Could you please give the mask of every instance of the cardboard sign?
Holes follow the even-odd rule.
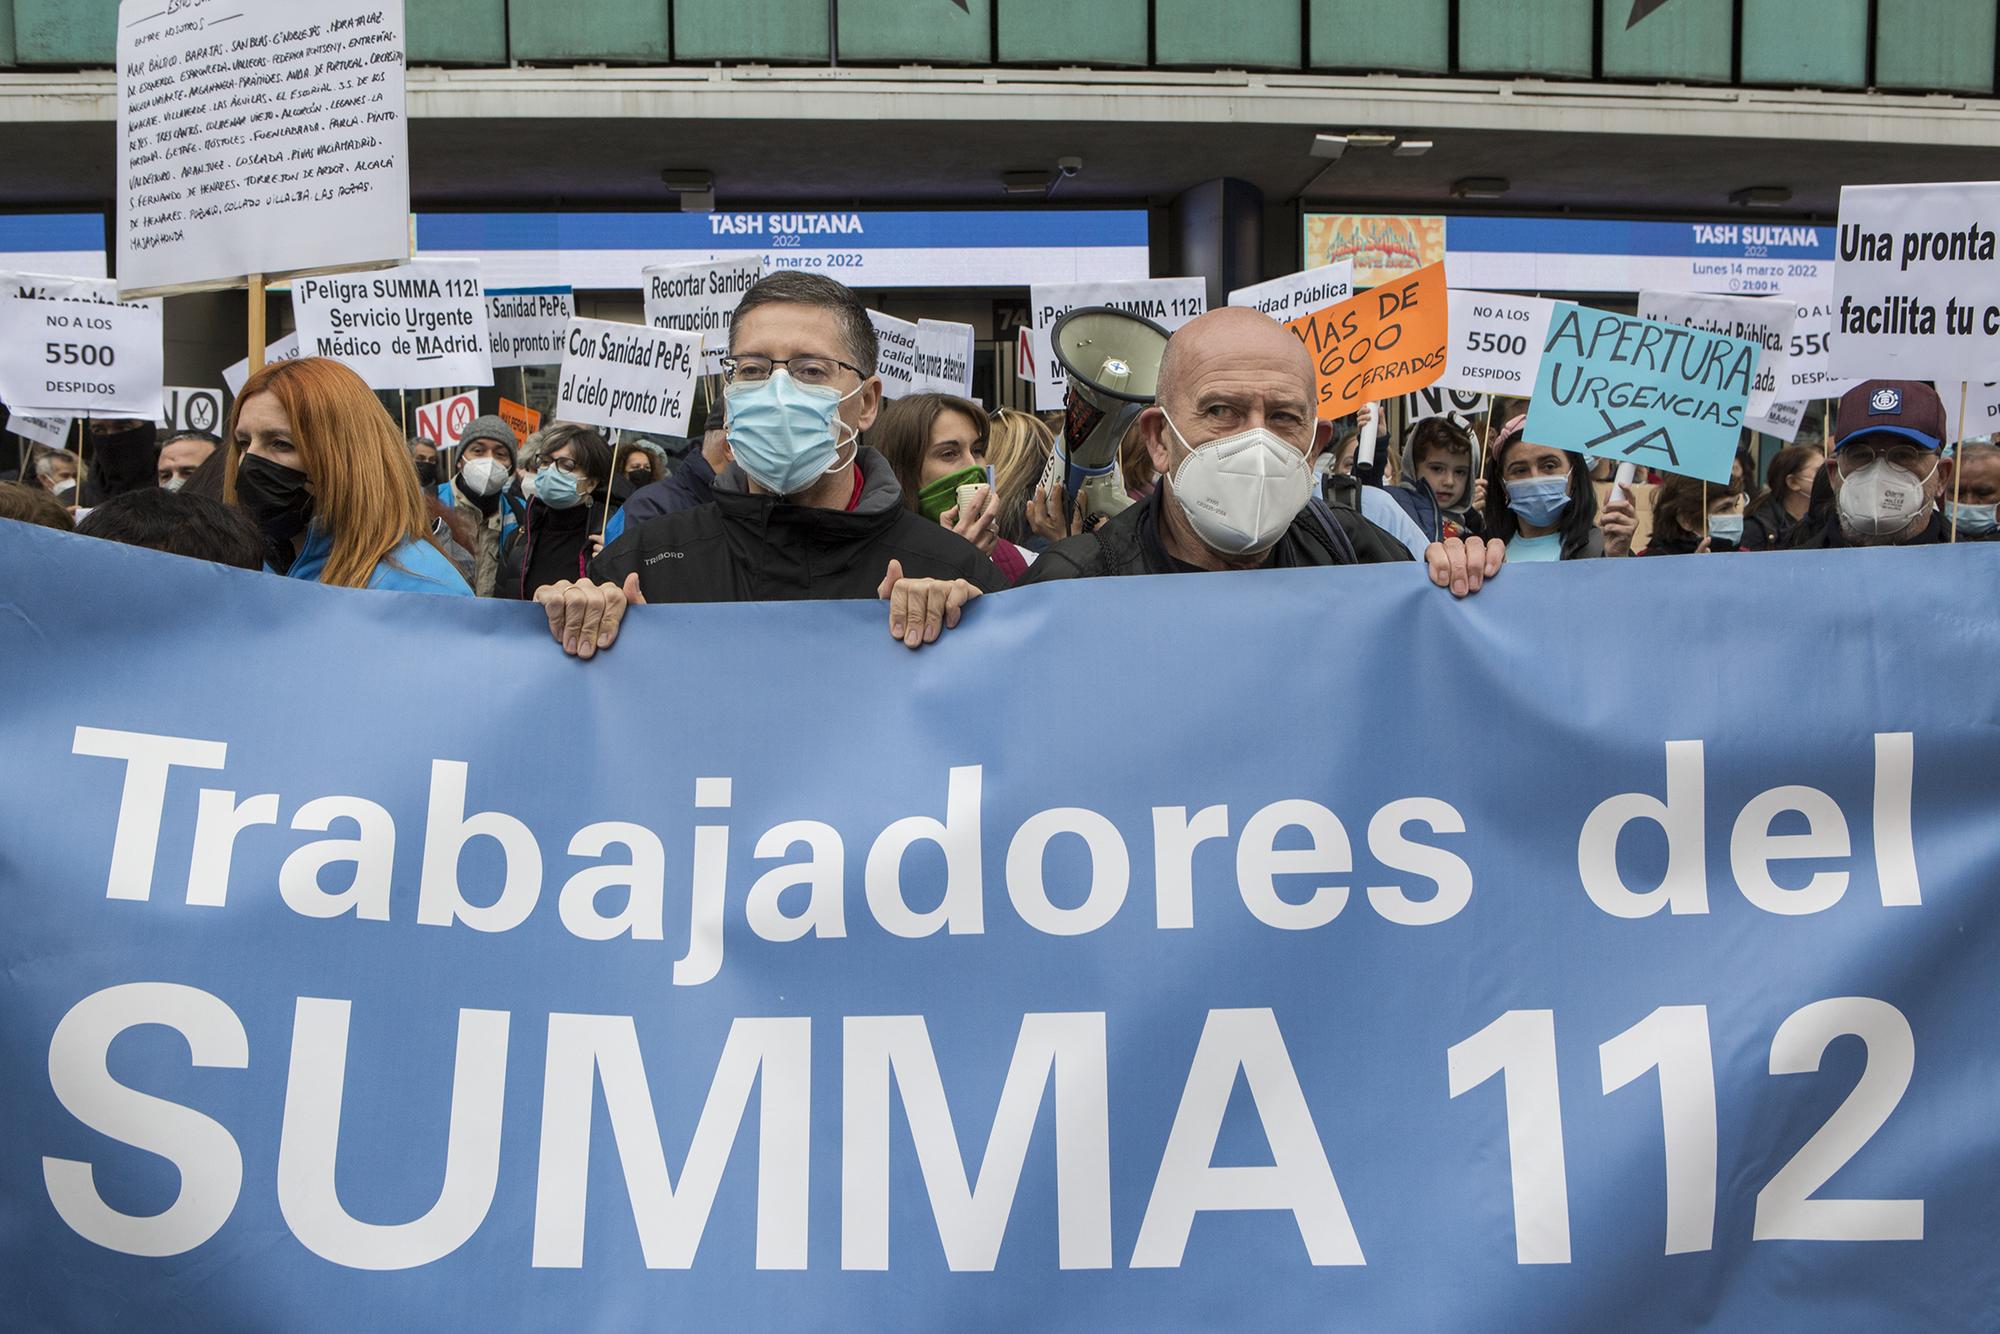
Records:
[[[1828,369],[1832,339],[1833,304],[1830,292],[1823,289],[1803,296],[1766,298],[1775,301],[1792,301],[1796,308],[1796,315],[1783,372],[1778,376],[1780,398],[1801,401],[1819,398],[1839,398],[1859,380],[1832,376]]]
[[[1865,378],[1982,382],[2000,363],[2000,251],[2000,182],[1842,187],[1832,294],[1835,318],[1828,368],[1835,375]]]
[[[60,415],[50,416],[12,412],[8,418],[6,429],[24,439],[56,449],[68,448],[75,421],[73,417]]]
[[[1037,369],[1036,411],[1062,410],[1066,405],[1067,375],[1053,352],[1050,336],[1056,322],[1073,308],[1107,306],[1141,316],[1171,333],[1207,311],[1207,290],[1204,278],[1164,278],[1118,282],[1031,286],[1033,366]]]
[[[267,277],[396,263],[409,258],[409,187],[404,85],[404,5],[373,0],[292,0],[216,14],[217,6],[125,0],[118,6],[118,267],[120,290],[129,296],[239,286],[254,272]]]
[[[1347,299],[1354,295],[1352,259],[1336,262],[1232,291],[1227,300],[1228,306],[1256,308],[1282,323]]]
[[[162,409],[163,327],[160,300],[120,301],[113,281],[0,272],[0,400],[16,410],[41,415],[79,415],[157,420]]]
[[[289,333],[266,347],[265,365],[296,359],[301,355],[301,347],[297,333]],[[249,363],[246,357],[223,370],[223,378],[232,398],[240,395],[249,375]]]
[[[878,339],[879,351],[877,370],[883,384],[883,394],[886,399],[897,399],[916,391],[916,370],[919,326],[869,309],[868,314]]]
[[[223,391],[212,389],[169,386],[163,389],[163,409],[156,423],[167,431],[199,431],[220,435],[225,420]]]
[[[975,332],[971,324],[922,319],[918,320],[918,340],[914,382],[916,391],[950,394],[969,398],[972,392],[973,358]]]
[[[499,402],[497,414],[506,422],[515,435],[517,442],[524,445],[529,435],[540,429],[543,414],[536,410],[503,397]]]
[[[419,389],[491,384],[493,379],[485,297],[477,259],[427,259],[376,274],[306,278],[294,283],[293,298],[300,342],[307,355],[339,359],[375,389]]]
[[[487,318],[492,364],[495,368],[556,365],[560,363],[569,322],[576,316],[573,290],[566,286],[487,290]]]
[[[555,410],[556,418],[611,428],[680,436],[686,432],[700,359],[701,335],[614,322],[579,318],[572,321],[567,335]]]
[[[1717,332],[1756,343],[1761,350],[1746,413],[1750,415],[1764,415],[1780,397],[1781,386],[1788,383],[1789,348],[1797,317],[1797,304],[1789,299],[1754,298],[1670,292],[1646,291],[1639,294],[1638,313],[1643,318]]]
[[[1401,400],[1405,427],[1435,416],[1457,416],[1468,422],[1476,422],[1484,417],[1491,401],[1491,396],[1454,389],[1448,390],[1438,383],[1429,387],[1403,396]]]
[[[641,272],[645,295],[645,317],[648,327],[672,329],[698,334],[702,339],[702,374],[720,374],[723,368],[721,359],[728,353],[728,330],[732,317],[744,294],[762,277],[763,264],[761,256],[751,255],[685,265],[648,267]]]
[[[467,393],[420,406],[415,410],[416,435],[444,448],[456,447],[465,429],[477,415],[477,400],[475,395]]]
[[[1444,264],[1433,264],[1286,325],[1304,342],[1316,365],[1320,418],[1341,418],[1358,410],[1362,404],[1402,395],[1432,384],[1442,375],[1446,362],[1449,323]]]
[[[1526,424],[1526,437],[1538,443],[1727,485],[1761,349],[1755,343],[1715,332],[1591,309],[1557,302]]]
[[[1553,304],[1552,300],[1472,291],[1452,290],[1448,294],[1450,340],[1444,374],[1436,381],[1439,387],[1476,393],[1524,397],[1532,392]]]

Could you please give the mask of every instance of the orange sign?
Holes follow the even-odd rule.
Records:
[[[1445,369],[1448,338],[1448,302],[1444,265],[1440,262],[1292,321],[1287,325],[1306,345],[1316,364],[1320,418],[1329,419],[1350,415],[1363,404],[1414,392],[1438,381]]]
[[[527,437],[539,428],[542,418],[538,411],[501,397],[497,413],[511,428],[517,439],[517,443],[525,443]]]

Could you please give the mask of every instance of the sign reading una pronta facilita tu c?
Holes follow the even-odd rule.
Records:
[[[554,418],[616,429],[685,435],[690,412],[693,388],[698,375],[701,343],[700,335],[608,321],[576,318],[569,327],[561,370]]]
[[[1833,289],[1833,338],[1827,368],[1835,376],[1977,382],[1991,376],[2000,360],[2000,262],[1996,262],[1996,230],[2000,230],[2000,182],[1842,187]]]
[[[123,0],[118,9],[118,268],[120,291],[136,295],[236,286],[252,274],[274,276],[399,263],[409,257],[409,187],[404,85],[404,6],[401,0],[296,0],[257,5],[228,0]]]
[[[420,389],[493,383],[488,330],[488,312],[477,260],[435,258],[376,273],[304,278],[293,284],[294,306],[303,355],[333,358],[351,367],[374,389]]]
[[[164,350],[160,300],[120,301],[113,281],[0,272],[0,400],[21,413],[157,419],[161,411]]]

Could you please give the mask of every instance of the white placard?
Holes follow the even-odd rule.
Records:
[[[1034,362],[1040,373],[1036,394],[1037,411],[1063,410],[1067,392],[1067,376],[1052,349],[1050,334],[1058,318],[1079,307],[1108,306],[1142,316],[1171,333],[1207,311],[1206,280],[1182,277],[1119,282],[1032,286],[1030,290]]]
[[[69,448],[75,419],[69,416],[45,416],[11,412],[6,426],[7,430],[25,439],[56,449]]]
[[[1834,375],[1864,378],[1982,382],[2000,363],[2000,238],[2000,182],[1842,187],[1832,294],[1835,319],[1828,368]]]
[[[301,356],[301,346],[297,333],[289,333],[266,347],[265,365],[296,359]],[[246,358],[223,370],[223,378],[232,398],[240,395],[249,375],[249,362]]]
[[[333,358],[352,368],[374,389],[417,389],[493,384],[486,299],[476,259],[425,260],[373,274],[301,278],[293,284],[294,311],[304,355]]]
[[[566,336],[554,418],[617,429],[685,436],[700,362],[701,336],[602,320],[574,319]]]
[[[575,317],[575,302],[572,288],[552,288],[536,290],[487,291],[488,329],[494,368],[559,365],[569,324]]]
[[[400,0],[287,0],[282,4],[236,4],[221,0],[121,0],[118,16],[118,269],[121,291],[137,294],[239,286],[253,273],[275,276],[400,262],[409,258],[409,187],[404,85],[404,7]]]
[[[1780,398],[1801,401],[1823,398],[1838,398],[1859,380],[1833,377],[1828,370],[1832,334],[1833,306],[1830,290],[1821,289],[1795,297],[1771,297],[1772,301],[1792,300],[1797,309],[1785,370],[1779,385]]]
[[[918,323],[918,342],[914,383],[917,392],[932,392],[970,398],[973,372],[972,366],[975,332],[971,324],[921,319]]]
[[[1789,444],[1795,440],[1803,420],[1806,404],[1802,401],[1778,401],[1764,415],[1746,414],[1745,424],[1748,429],[1773,436]],[[1756,490],[1756,479],[1750,479],[1750,490]]]
[[[702,374],[719,374],[723,369],[720,359],[729,353],[728,331],[731,318],[743,295],[762,277],[763,267],[761,256],[735,256],[710,263],[647,267],[642,272],[645,297],[645,316],[648,327],[674,329],[703,336]]]
[[[161,413],[164,348],[160,300],[119,301],[114,281],[0,272],[0,399],[16,410],[37,415],[78,415],[156,420]]]
[[[1228,306],[1257,308],[1280,322],[1287,322],[1353,296],[1353,260],[1342,260],[1337,262],[1232,291],[1228,298]]]
[[[219,436],[225,423],[225,399],[222,389],[168,386],[163,389],[163,407],[156,424],[167,432],[182,431],[200,431]]]
[[[1491,400],[1490,396],[1461,390],[1447,390],[1436,384],[1424,388],[1401,398],[1405,428],[1430,417],[1453,415],[1472,423],[1483,420]]]
[[[1747,417],[1763,416],[1779,398],[1781,382],[1787,382],[1791,339],[1797,319],[1797,305],[1791,301],[1649,290],[1640,293],[1638,311],[1640,318],[1706,330],[1756,343],[1761,348],[1745,412]]]
[[[918,325],[869,309],[868,314],[877,336],[879,347],[877,373],[882,381],[884,398],[898,399],[916,391],[916,364],[918,348]]]
[[[476,395],[467,393],[420,406],[415,410],[416,435],[444,448],[456,447],[464,431],[478,414]]]
[[[1446,368],[1434,387],[1521,397],[1532,396],[1554,303],[1547,299],[1451,289],[1448,293],[1448,347]]]
[[[1964,437],[1974,438],[1992,436],[2000,432],[2000,383],[1985,383],[1976,382],[1965,385],[1965,414]],[[1940,383],[1937,388],[1945,407],[1947,423],[1947,440],[1952,443],[1961,439],[1959,417],[1960,383]]]

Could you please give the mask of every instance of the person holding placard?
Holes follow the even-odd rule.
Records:
[[[1816,527],[1796,529],[1787,545],[1792,550],[1940,544],[1949,541],[1950,531],[1939,500],[1950,495],[1953,461],[1942,456],[1946,426],[1944,405],[1930,384],[1917,381],[1864,380],[1840,398],[1835,418],[1834,449],[1830,466],[1824,470],[1834,493],[1834,520]]]
[[[331,359],[305,358],[269,365],[249,377],[231,412],[227,435],[241,453],[226,456],[236,466],[225,478],[225,497],[247,510],[263,533],[271,566],[281,573],[334,586],[471,596],[472,590],[429,536],[431,521],[401,432],[375,395],[353,371]]]
[[[1749,507],[1745,520],[1741,549],[1748,551],[1763,551],[1782,547],[1807,514],[1815,481],[1826,457],[1821,450],[1811,445],[1792,445],[1778,451],[1767,471],[1765,493]]]
[[[501,551],[496,596],[532,600],[541,589],[558,583],[586,578],[590,559],[596,554],[604,491],[611,483],[612,450],[595,428],[571,423],[556,423],[542,432],[540,463],[524,522],[509,535]]]
[[[1510,561],[1546,562],[1628,554],[1634,526],[1629,501],[1615,501],[1600,526],[1596,494],[1584,456],[1525,440],[1526,414],[1508,420],[1496,440],[1485,467],[1485,505],[1480,519],[1486,536],[1507,542]]]
[[[784,269],[764,278],[746,292],[731,318],[725,396],[732,464],[715,482],[713,504],[633,524],[592,563],[588,577],[545,586],[535,596],[547,611],[551,632],[569,654],[587,658],[612,644],[628,607],[639,603],[813,600],[878,597],[889,600],[891,631],[914,648],[957,620],[970,598],[1005,585],[992,563],[966,540],[906,508],[890,465],[860,440],[880,408],[879,345],[866,308],[849,288],[819,275]]]

